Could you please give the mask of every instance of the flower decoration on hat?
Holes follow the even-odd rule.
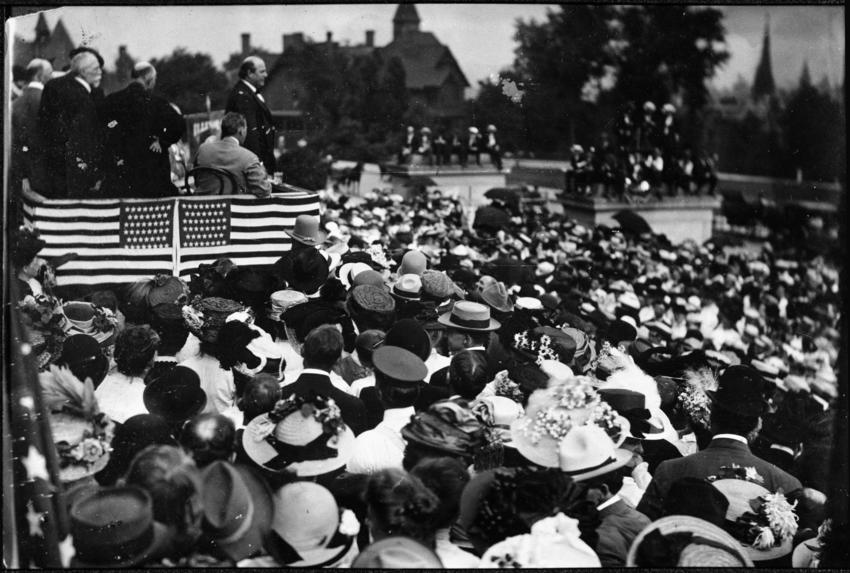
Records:
[[[379,243],[372,243],[366,251],[369,255],[374,263],[385,269],[390,269],[391,266],[395,265],[395,262],[389,259],[383,246]]]
[[[707,392],[717,390],[718,384],[716,379],[709,369],[701,369],[699,370],[688,370],[684,372],[685,385],[678,395],[678,408],[685,414],[692,424],[704,430],[710,429],[711,419],[711,401]]]
[[[507,369],[497,373],[493,381],[487,384],[478,397],[495,396],[506,397],[516,402],[521,403],[524,397],[519,385],[510,378]]]
[[[516,350],[524,351],[536,355],[535,361],[538,366],[546,360],[559,360],[558,352],[552,347],[552,339],[548,335],[542,334],[537,334],[532,331],[526,330],[525,331],[514,334],[513,345]]]
[[[340,435],[345,428],[340,409],[334,400],[316,395],[309,397],[294,395],[289,398],[277,402],[273,410],[268,414],[269,424],[265,424],[257,428],[258,435],[264,434],[268,437],[274,429],[275,425],[293,413],[299,411],[304,418],[312,417],[322,424],[324,435]]]
[[[24,320],[24,324],[30,329],[29,338],[37,356],[39,368],[44,368],[52,360],[60,355],[66,334],[65,326],[67,321],[61,307],[61,301],[54,296],[43,294],[34,296],[28,295],[16,305]]]
[[[767,550],[780,546],[784,542],[793,538],[798,528],[798,517],[795,511],[797,502],[790,503],[781,491],[776,493],[766,493],[754,499],[750,500],[749,504],[752,511],[739,516],[733,528],[738,535],[740,540],[758,550]]]

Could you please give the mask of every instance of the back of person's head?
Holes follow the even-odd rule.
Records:
[[[270,412],[281,398],[280,382],[275,376],[268,374],[261,373],[254,376],[245,385],[242,396],[238,399],[237,404],[244,414],[244,421],[246,424],[258,416]]]
[[[177,447],[162,445],[153,445],[144,449],[133,459],[123,481],[127,485],[135,485],[144,489],[152,496],[154,520],[169,526],[175,526],[179,540],[195,539],[199,536],[202,517],[200,492],[202,485],[199,471],[191,457]]]
[[[383,331],[375,329],[371,329],[360,333],[355,340],[355,348],[359,361],[363,366],[372,368],[372,355],[377,346],[383,343],[386,335]]]
[[[417,478],[400,469],[393,468],[382,470],[370,475],[366,485],[365,500],[369,511],[371,532],[374,539],[379,540],[389,535],[402,535],[419,541],[430,547],[433,546],[433,540],[437,527],[436,520],[439,503],[436,495],[431,491]]]
[[[127,327],[117,335],[114,354],[117,370],[127,376],[142,376],[152,363],[160,342],[159,336],[149,325],[141,325]]]
[[[99,61],[96,55],[90,51],[80,51],[73,55],[70,60],[70,70],[78,73],[82,71],[86,66],[90,65],[94,62]]]
[[[148,62],[137,62],[134,66],[131,72],[131,78],[140,80],[148,89],[152,89],[155,84],[157,74],[155,68]]]
[[[390,379],[378,370],[374,371],[375,376],[376,388],[380,400],[385,409],[409,408],[415,404],[420,394],[420,385],[400,382]]]
[[[330,325],[323,325],[314,329],[307,335],[302,348],[302,353],[305,367],[315,367],[329,370],[340,358],[343,348],[343,338],[336,326]]]
[[[761,426],[761,417],[746,416],[732,412],[716,404],[712,407],[711,414],[711,426],[712,434],[733,434],[749,438],[750,439],[754,438]]]
[[[439,500],[439,505],[435,517],[435,523],[438,528],[450,527],[459,514],[461,495],[470,478],[467,468],[457,458],[443,457],[441,458],[428,458],[422,461],[410,470],[410,475],[419,478],[425,486],[435,494]]]
[[[601,491],[607,495],[613,495],[617,493],[622,486],[622,479],[631,475],[632,468],[624,466],[601,475],[582,480],[587,490],[595,489]]]
[[[461,351],[452,358],[449,369],[449,378],[450,384],[455,393],[466,399],[471,400],[475,399],[489,381],[488,377],[486,360],[482,353],[475,351]]]
[[[251,56],[244,60],[240,66],[238,73],[240,79],[244,79],[248,77],[249,74],[256,72],[257,68],[257,57]]]
[[[182,319],[175,319],[171,320],[154,317],[151,321],[151,327],[156,331],[160,338],[158,353],[161,356],[175,356],[183,347],[186,343],[189,333],[188,329]]]
[[[221,120],[221,137],[222,139],[229,136],[236,136],[240,129],[248,126],[245,118],[242,114],[235,112],[227,112]]]
[[[53,68],[48,60],[37,58],[30,61],[26,68],[25,79],[27,82],[36,81],[43,83],[49,81]]]
[[[236,430],[233,421],[224,415],[216,413],[205,413],[194,417],[186,423],[181,432],[179,439],[180,444],[193,458],[198,468],[202,468],[215,461],[231,461],[235,452],[236,442]]]

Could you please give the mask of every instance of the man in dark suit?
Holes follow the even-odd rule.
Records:
[[[102,182],[102,161],[104,134],[98,110],[99,100],[102,94],[99,88],[102,77],[102,59],[96,52],[89,50],[75,50],[71,59],[70,70],[66,75],[48,82],[44,87],[39,114],[39,123],[45,147],[45,160],[49,175],[48,194],[53,197],[84,197],[98,191]]]
[[[237,193],[251,193],[260,197],[268,197],[271,192],[271,183],[266,170],[256,154],[242,146],[246,138],[247,126],[245,118],[238,113],[228,112],[221,121],[221,140],[205,142],[199,148],[195,163],[199,167],[214,167],[233,173],[237,183]],[[208,177],[196,178],[196,195],[218,194],[215,182]]]
[[[719,389],[713,396],[711,416],[713,438],[704,450],[682,458],[665,461],[659,465],[637,509],[652,519],[656,519],[661,516],[665,499],[673,482],[686,477],[704,478],[710,481],[742,472],[740,479],[752,479],[772,492],[780,490],[787,494],[802,487],[799,480],[772,464],[756,456],[751,452],[749,444],[760,428],[762,417],[767,410],[767,382],[753,367],[740,365],[727,368],[719,379]]]
[[[185,130],[184,118],[166,100],[152,93],[157,79],[156,69],[148,62],[140,62],[134,66],[131,76],[132,80],[126,88],[107,96],[104,106],[104,120],[107,126],[108,158],[105,163],[105,191],[109,196],[134,198],[175,196],[178,192],[171,182],[168,147],[179,140]]]
[[[260,58],[253,55],[244,60],[239,69],[239,80],[230,93],[226,102],[225,111],[239,113],[247,120],[247,131],[244,143],[244,147],[256,154],[260,159],[267,172],[271,173],[275,172],[275,159],[274,155],[275,131],[271,112],[258,90],[264,86],[268,74],[264,61]]]
[[[39,125],[39,112],[44,86],[50,79],[53,69],[49,61],[41,59],[34,59],[28,64],[24,76],[28,82],[21,94],[12,104],[12,147],[11,166],[12,188],[15,192],[21,189],[43,192],[46,185],[46,170],[43,159],[44,150]]]
[[[282,387],[281,398],[285,399],[293,395],[307,396],[312,392],[334,400],[339,407],[343,419],[356,436],[366,429],[366,410],[361,400],[343,390],[332,383],[330,375],[333,366],[341,356],[343,345],[342,335],[335,325],[324,325],[316,328],[307,336],[302,349],[302,355],[304,359],[304,369],[294,382]]]

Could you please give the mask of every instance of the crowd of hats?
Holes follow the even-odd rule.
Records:
[[[505,210],[508,226],[475,226],[459,200],[431,190],[406,199],[383,192],[354,197],[323,193],[323,217],[300,216],[290,234],[297,247],[270,270],[239,268],[224,259],[203,267],[189,284],[175,277],[153,277],[109,297],[102,293],[68,302],[48,293],[24,298],[18,305],[29,331],[67,491],[76,567],[160,565],[419,567],[463,566],[467,558],[483,567],[597,567],[596,510],[586,497],[594,480],[628,469],[636,482],[647,465],[632,469],[630,444],[642,442],[652,471],[662,457],[661,443],[675,444],[676,457],[702,447],[716,409],[764,419],[763,446],[799,450],[805,435],[837,398],[838,276],[834,262],[801,249],[780,251],[767,242],[761,250],[731,252],[717,243],[672,245],[664,236],[582,225],[534,205]],[[796,508],[755,483],[725,479],[684,489],[682,500],[705,486],[721,498],[718,514],[748,528],[723,528],[724,520],[672,514],[639,531],[627,554],[629,566],[750,565],[755,561],[790,556],[800,536],[775,518]],[[120,359],[157,354],[214,356],[216,368],[236,381],[234,410],[218,410],[213,382],[179,360],[144,379],[143,412],[115,424],[98,406],[95,391]],[[404,467],[356,469],[351,462],[360,428],[350,418],[351,403],[367,404],[371,385],[376,387],[377,418],[370,408],[365,430],[377,427],[390,394],[416,388],[416,404],[396,435],[404,446]],[[343,350],[332,374],[346,399],[315,393],[281,395],[285,375],[319,337],[342,340]],[[435,458],[461,466],[464,480],[452,497],[451,530],[438,535],[438,508],[449,501],[423,469]],[[827,473],[814,463],[797,471],[806,487],[829,492]],[[450,560],[441,539],[463,554],[461,561]],[[682,540],[675,555],[662,551],[668,539]],[[183,333],[173,351],[163,351],[175,331]]]

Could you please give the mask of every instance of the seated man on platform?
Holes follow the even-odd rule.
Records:
[[[243,115],[230,111],[223,118],[221,124],[221,140],[202,143],[200,147],[195,162],[195,167],[212,167],[222,169],[233,174],[238,186],[236,193],[251,193],[263,198],[270,195],[272,186],[266,170],[256,154],[241,146],[247,134],[247,122]],[[220,194],[217,178],[205,175],[196,178],[196,195]]]

